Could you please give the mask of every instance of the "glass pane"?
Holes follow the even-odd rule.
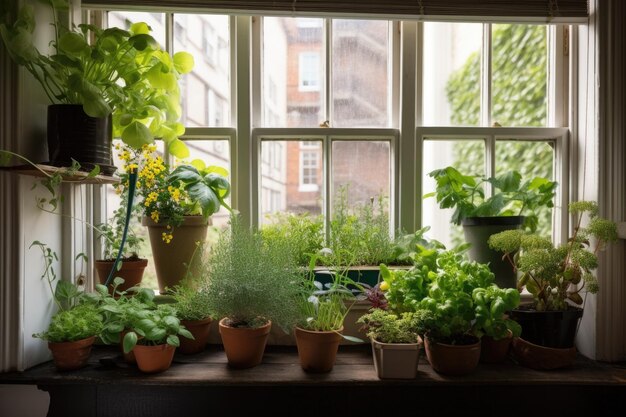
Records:
[[[195,65],[193,71],[182,76],[180,81],[182,112],[181,123],[187,126],[206,126],[211,127],[230,126],[230,36],[229,17],[224,15],[174,14],[174,52],[184,51],[193,55],[195,59]]]
[[[462,23],[442,23],[426,22],[424,26],[423,93],[423,125],[452,126],[475,126],[480,124],[480,69],[482,37],[482,24]]]
[[[271,223],[277,218],[272,214],[285,212],[294,213],[308,213],[312,215],[320,215],[322,211],[323,180],[322,147],[321,141],[302,141],[295,140],[263,140],[261,154],[261,194],[260,207],[262,216],[261,223]]]
[[[519,171],[522,176],[522,181],[530,180],[535,177],[542,177],[554,181],[554,158],[555,154],[553,144],[549,142],[510,140],[498,140],[496,143],[496,175],[501,175],[513,170]],[[539,224],[537,232],[548,238],[552,238],[552,209],[546,207],[539,209]]]
[[[333,208],[332,216],[335,215],[343,193],[345,193],[345,204],[350,210],[358,206],[377,204],[378,199],[384,199],[384,211],[388,214],[390,210],[390,189],[391,179],[390,156],[390,143],[386,141],[337,141],[332,142],[332,165],[331,169],[332,191],[331,201]]]
[[[423,169],[424,175],[421,180],[424,194],[435,192],[436,182],[427,174],[434,170],[453,166],[462,173],[468,175],[485,175],[485,146],[483,140],[425,140],[423,147]],[[450,219],[454,209],[440,209],[435,197],[431,197],[422,200],[422,225],[431,227],[427,235],[442,242],[446,247],[451,248],[464,242],[462,227],[451,224]]]
[[[332,88],[333,112],[330,126],[337,127],[385,127],[389,126],[390,78],[388,73],[389,49],[389,22],[372,20],[333,20],[332,43]]]
[[[492,37],[492,120],[503,126],[545,126],[547,119],[547,34],[546,26],[538,25],[523,25],[497,24],[493,26]]]
[[[263,21],[263,70],[262,74],[263,126],[270,127],[318,127],[324,118],[323,95],[325,82],[324,71],[324,19],[265,17]]]
[[[122,11],[110,11],[108,14],[108,27],[117,27],[123,29],[128,30],[133,23],[143,22],[147,23],[152,30],[150,34],[151,34],[163,49],[165,45],[165,13],[159,13],[138,12]]]

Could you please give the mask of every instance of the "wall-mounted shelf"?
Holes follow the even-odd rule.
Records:
[[[0,167],[0,169],[10,172],[25,175],[37,177],[46,177],[46,174],[52,175],[56,173],[61,173],[64,183],[89,184],[115,184],[120,182],[120,178],[106,175],[98,175],[93,177],[89,177],[89,173],[82,171],[74,171],[70,173],[67,172],[68,168],[62,167],[57,167],[40,164],[36,164],[36,166],[30,165],[23,165],[8,167]]]

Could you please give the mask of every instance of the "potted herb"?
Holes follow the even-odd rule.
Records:
[[[361,342],[360,339],[342,334],[344,327],[344,321],[351,307],[356,301],[354,294],[347,286],[355,283],[342,273],[333,273],[333,283],[323,284],[314,280],[316,275],[312,274],[303,293],[299,303],[301,319],[295,328],[295,336],[299,358],[301,366],[305,371],[319,373],[330,372],[334,365],[340,341],[344,338],[356,342]]]
[[[176,285],[188,274],[197,275],[200,254],[195,255],[206,238],[210,217],[223,206],[229,210],[231,209],[225,201],[230,192],[230,184],[228,180],[228,171],[221,167],[205,165],[201,160],[194,160],[188,164],[180,164],[173,169],[165,163],[162,157],[156,153],[156,145],[146,145],[140,151],[128,147],[120,149],[120,157],[125,163],[126,172],[130,167],[137,170],[138,176],[137,196],[144,215],[142,223],[147,226],[160,290],[162,294]],[[127,185],[128,173],[122,173],[121,178],[123,186]]]
[[[513,310],[512,317],[522,325],[521,339],[532,344],[550,348],[564,349],[573,352],[575,334],[584,310],[579,307],[585,303],[582,295],[587,292],[596,293],[599,289],[597,280],[593,274],[598,265],[597,253],[604,245],[617,239],[617,228],[615,222],[599,217],[597,203],[588,201],[570,202],[569,212],[575,216],[573,235],[566,243],[556,247],[547,239],[520,231],[508,231],[497,234],[490,238],[489,243],[492,248],[504,254],[504,258],[510,263],[514,271],[521,274],[518,284],[520,290],[525,287],[533,296],[533,303],[529,306]],[[590,220],[586,227],[581,226],[585,212]],[[552,366],[545,363],[537,366]]]
[[[124,281],[118,288],[118,291],[125,291],[133,287],[139,286],[142,280],[144,271],[148,263],[147,259],[139,258],[138,253],[139,247],[143,244],[144,239],[136,234],[130,225],[125,243],[125,252],[116,265],[116,263],[119,247],[121,246],[126,220],[126,216],[128,193],[121,193],[121,186],[118,185],[121,195],[121,200],[120,205],[114,212],[113,216],[108,223],[98,225],[96,229],[100,234],[104,249],[104,255],[103,259],[95,261],[96,272],[100,283],[105,284],[108,277],[112,270],[115,270],[115,277],[121,277]],[[134,213],[139,210],[138,205],[134,204],[132,209]],[[112,290],[113,285],[109,286]]]
[[[503,289],[493,285],[486,288],[477,288],[473,290],[472,297],[475,308],[475,321],[473,327],[473,333],[481,338],[481,352],[480,361],[487,363],[495,363],[502,362],[507,356],[513,338],[521,335],[521,326],[515,321],[509,318],[508,313],[519,306],[520,300],[519,292],[513,288]]]
[[[86,294],[85,296],[90,299],[92,303],[96,304],[104,320],[104,326],[100,335],[101,340],[106,344],[118,344],[126,362],[132,363],[136,362],[135,357],[133,352],[124,352],[122,340],[131,328],[134,317],[134,312],[139,311],[144,311],[156,309],[154,292],[150,289],[133,287],[128,290],[120,290],[124,285],[124,280],[119,277],[115,277],[112,283],[112,289],[107,289],[103,284],[96,284],[96,292]]]
[[[173,306],[167,304],[163,304],[154,309],[146,309],[136,306],[128,311],[130,318],[129,330],[125,335],[123,341],[124,352],[128,353],[132,350],[135,356],[139,369],[144,372],[149,373],[161,372],[169,369],[176,349],[180,344],[179,335],[188,338],[193,339],[192,335],[181,323]]]
[[[206,277],[200,288],[207,293],[208,306],[216,318],[220,318],[219,330],[230,366],[236,368],[249,368],[261,363],[270,328],[274,323],[288,333],[298,318],[297,301],[302,290],[302,275],[290,255],[290,250],[285,244],[265,245],[258,231],[245,228],[240,224],[236,217],[232,217],[231,231],[224,231],[213,248],[206,263],[206,270],[200,275]]]
[[[423,333],[421,316],[426,314],[423,309],[418,312],[406,312],[399,315],[387,310],[377,308],[368,314],[361,317],[357,322],[363,325],[367,335],[371,340],[374,363],[377,374],[380,379],[414,379],[417,375],[420,348],[421,344],[419,335]]]
[[[486,265],[467,260],[463,254],[463,248],[447,251],[437,242],[432,242],[427,246],[418,246],[414,255],[414,266],[408,271],[391,271],[384,274],[385,282],[384,289],[390,308],[398,312],[419,312],[420,329],[424,332],[425,348],[428,360],[436,371],[445,374],[460,375],[472,372],[477,365],[480,357],[480,339],[473,334],[472,328],[476,318],[476,311],[472,296],[473,291],[478,288],[486,288],[492,285],[494,278],[493,274]]]
[[[523,227],[533,232],[537,229],[538,221],[537,210],[542,207],[552,208],[557,183],[538,177],[522,182],[521,174],[515,170],[499,176],[487,178],[463,174],[451,166],[442,169],[435,170],[427,174],[436,181],[436,191],[425,195],[424,198],[435,197],[441,208],[455,208],[450,222],[457,225],[462,224],[466,241],[471,244],[469,252],[470,258],[478,262],[489,264],[496,277],[496,284],[502,288],[515,288],[517,279],[499,253],[489,248],[487,241],[490,236],[501,231]],[[494,191],[490,197],[486,196],[484,187],[488,183]]]
[[[95,338],[100,335],[103,328],[103,319],[95,304],[89,302],[84,293],[73,284],[67,281],[57,280],[53,267],[53,262],[58,259],[56,253],[39,241],[35,241],[31,246],[36,246],[41,249],[44,257],[45,267],[42,277],[46,280],[52,293],[53,299],[59,311],[53,316],[47,330],[41,333],[33,334],[33,337],[42,339],[48,342],[48,346],[53,356],[54,363],[58,370],[73,370],[85,366],[89,357]],[[56,285],[53,291],[53,282],[56,281]]]
[[[208,301],[207,292],[201,289],[196,289],[184,284],[174,287],[173,295],[175,302],[173,305],[176,311],[177,316],[181,319],[181,324],[185,326],[193,336],[193,339],[186,338],[182,339],[179,347],[179,352],[185,354],[193,354],[201,352],[205,349],[208,341],[212,319],[212,315]]]
[[[70,166],[73,158],[85,168],[92,169],[95,164],[101,166],[105,172],[112,174],[111,136],[120,137],[128,145],[137,148],[154,141],[155,137],[163,139],[172,154],[182,157],[188,156],[188,150],[178,137],[184,133],[184,127],[177,121],[180,115],[178,77],[193,68],[193,57],[184,51],[171,56],[164,51],[150,34],[150,28],[144,23],[133,24],[128,32],[118,28],[101,29],[83,24],[70,28],[63,26],[58,17],[59,11],[68,9],[68,2],[64,0],[48,0],[56,20],[51,23],[55,33],[51,45],[53,52],[49,55],[40,54],[34,43],[35,20],[33,7],[27,4],[20,11],[13,25],[0,25],[0,33],[10,55],[16,63],[25,67],[41,85],[52,104],[48,109],[48,143],[50,162],[55,165]]]

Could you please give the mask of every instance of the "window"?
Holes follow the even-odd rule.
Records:
[[[559,239],[567,225],[562,206],[567,196],[568,131],[565,127],[568,101],[564,91],[570,71],[561,46],[564,26],[428,22],[424,23],[375,20],[272,17],[247,18],[228,16],[172,13],[174,38],[172,50],[187,50],[198,57],[208,55],[210,60],[197,59],[194,71],[185,77],[181,100],[185,125],[194,139],[198,128],[207,141],[232,124],[228,141],[211,142],[210,152],[223,157],[232,153],[246,163],[236,164],[238,178],[233,184],[239,207],[252,207],[250,223],[263,223],[268,214],[278,211],[321,214],[328,222],[340,191],[346,190],[349,205],[365,204],[380,196],[390,217],[390,230],[413,230],[422,225],[432,225],[430,235],[452,246],[460,237],[432,199],[422,200],[421,196],[434,188],[427,172],[450,164],[469,172],[488,176],[517,168],[524,177],[542,175],[560,182],[555,212],[543,214],[545,232]],[[235,53],[230,46],[230,39],[238,41],[238,48],[251,49],[248,72],[233,66]],[[235,19],[238,25],[250,25],[251,39],[238,39],[234,26]],[[411,89],[406,77],[414,77],[416,95]],[[402,108],[417,109],[414,116]],[[165,44],[165,27],[159,29]],[[200,41],[191,34],[203,33]]]
[[[313,52],[304,52],[299,54],[299,91],[319,91],[320,87],[320,76],[319,72],[320,64],[320,58],[319,53]]]
[[[300,191],[318,191],[318,180],[319,158],[318,152],[312,151],[301,151],[300,168]]]

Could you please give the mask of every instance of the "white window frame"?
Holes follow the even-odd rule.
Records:
[[[314,157],[312,162],[315,162],[315,167],[316,171],[319,170],[319,162],[320,152],[313,150],[307,150],[299,149],[299,183],[298,192],[317,192],[319,189],[318,181],[317,172],[315,172],[314,182],[307,182],[306,179],[310,180],[314,178],[307,178],[307,175],[305,175],[305,169],[311,170],[314,166],[305,166],[305,155],[312,156]]]
[[[321,56],[320,52],[306,51],[304,52],[300,52],[298,58],[298,90],[302,92],[316,92],[321,90],[321,81],[320,74]],[[317,67],[316,71],[313,71],[308,60],[312,60],[315,61]],[[314,84],[307,84],[304,82],[314,82]],[[306,78],[314,74],[315,77]]]

